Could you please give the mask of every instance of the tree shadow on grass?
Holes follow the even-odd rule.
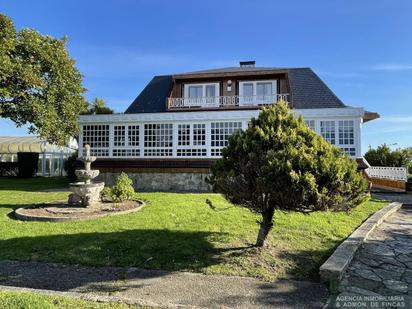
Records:
[[[159,269],[173,271],[193,271],[198,272],[205,267],[222,263],[221,253],[211,242],[225,235],[221,233],[176,231],[147,229],[149,230],[130,230],[108,233],[87,233],[14,238],[0,241],[0,260],[9,260],[55,262],[71,265],[132,267],[148,269]],[[63,280],[60,284],[63,286],[55,286],[58,280],[58,274],[43,272],[39,269],[28,270],[34,266],[27,265],[26,275],[9,283],[14,284],[45,289],[53,287],[61,290],[65,290],[97,281],[97,277],[100,281],[113,280],[112,276],[120,278],[125,275],[121,270],[109,272],[96,270],[95,276],[87,271],[85,276],[79,276],[82,272],[65,274],[69,276],[75,276],[73,280]],[[7,278],[21,275],[24,268],[5,266],[0,263],[0,284],[7,284],[8,280],[1,280],[1,278]],[[155,276],[162,276],[163,272],[153,272]],[[40,273],[43,278],[38,278]]]
[[[0,177],[0,193],[2,190],[7,191],[16,191],[35,192],[40,191],[57,188],[68,188],[69,180],[67,177],[39,177],[29,178],[7,177]]]
[[[43,204],[57,202],[67,200],[67,198],[63,197],[65,198],[60,198],[50,199],[50,198],[46,201],[41,202],[39,201],[34,202],[31,204],[16,204],[0,203],[0,208],[12,209],[13,211],[12,211],[6,215],[12,220],[21,221],[17,219],[16,219],[14,215],[14,209],[15,210],[19,208],[30,207],[34,206],[35,205],[41,205]],[[69,195],[68,193],[67,196]]]
[[[339,245],[342,242],[338,241],[334,241],[334,245],[327,249],[318,250],[286,250],[278,253],[278,257],[283,260],[288,262],[287,273],[288,277],[292,278],[296,280],[310,280],[314,282],[319,282],[319,268],[330,256]]]
[[[165,298],[172,288],[165,292],[161,289],[177,283],[171,279],[171,271],[188,271],[199,272],[206,267],[225,263],[231,254],[241,257],[245,254],[250,254],[250,246],[216,248],[213,243],[221,243],[228,234],[215,232],[146,229],[142,230],[129,230],[107,233],[86,233],[13,238],[0,241],[0,285],[16,286],[50,290],[88,292],[119,295],[134,295],[140,298],[148,290],[152,293],[156,293]],[[245,280],[246,287],[235,277],[230,281],[216,282],[209,286],[200,284],[199,288],[204,289],[202,298],[184,298],[183,302],[195,302],[189,304],[206,307],[231,304],[234,308],[239,304],[261,304],[267,307],[289,305],[289,307],[314,308],[325,300],[327,293],[325,287],[317,283],[291,280],[282,280],[269,283]],[[307,251],[287,256],[295,259],[316,253]],[[220,284],[224,284],[219,289],[225,290],[217,294],[208,294]],[[179,283],[183,290],[195,288],[188,284]],[[238,285],[232,292],[231,284]],[[178,274],[178,280],[187,280]],[[193,292],[182,290],[183,294]],[[161,290],[154,291],[155,286]],[[248,289],[254,290],[251,295]],[[16,262],[17,260],[29,262]]]
[[[249,246],[218,249],[212,244],[227,235],[222,233],[160,230],[129,230],[111,233],[83,233],[68,235],[57,235],[15,238],[0,241],[0,285],[16,286],[49,290],[87,292],[104,295],[132,296],[139,298],[155,294],[154,298],[169,302],[182,301],[187,304],[206,307],[233,306],[251,304],[269,308],[276,305],[300,308],[317,308],[326,299],[327,293],[326,288],[318,283],[289,280],[283,280],[267,283],[247,279],[243,281],[237,277],[226,280],[215,278],[216,282],[212,281],[196,282],[193,277],[176,274],[177,278],[172,278],[170,271],[200,271],[205,267],[226,263],[224,255],[231,251],[241,255]],[[174,291],[174,284],[178,286],[179,292]],[[213,292],[218,285],[219,293]],[[58,262],[62,264],[37,262]],[[18,259],[25,262],[9,261]],[[173,293],[181,293],[175,297]],[[181,281],[190,280],[187,283]]]

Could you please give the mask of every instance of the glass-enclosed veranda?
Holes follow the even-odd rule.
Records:
[[[37,175],[45,177],[60,176],[65,176],[64,163],[77,149],[77,142],[73,139],[65,146],[59,146],[48,143],[47,141],[34,136],[14,137],[4,136],[0,138],[0,162],[17,162],[18,152],[25,152],[38,153],[39,157]]]

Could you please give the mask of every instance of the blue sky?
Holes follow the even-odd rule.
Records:
[[[24,1],[1,0],[0,11],[13,19],[17,28],[29,27],[56,37],[69,36],[68,48],[78,67],[84,75],[84,84],[87,89],[86,98],[101,97],[117,112],[123,112],[154,75],[226,66],[237,66],[239,60],[256,60],[258,66],[311,67],[347,105],[364,107],[368,110],[380,113],[383,118],[365,124],[363,132],[363,152],[370,145],[374,146],[384,143],[405,147],[412,144],[412,1],[369,0],[313,1],[168,1],[108,0]],[[24,135],[27,131],[23,128],[18,129],[9,121],[0,118],[0,135]]]

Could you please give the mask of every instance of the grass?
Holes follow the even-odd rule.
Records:
[[[208,274],[216,274],[250,276],[271,280],[283,277],[290,277],[316,280],[319,267],[342,241],[369,216],[384,206],[385,202],[372,200],[362,204],[349,213],[321,212],[306,214],[291,212],[276,212],[275,217],[275,225],[268,237],[266,249],[260,251],[250,247],[257,235],[258,226],[255,221],[260,218],[246,209],[234,207],[217,194],[141,193],[137,196],[147,202],[147,206],[137,213],[80,222],[50,223],[44,222],[22,222],[13,219],[10,215],[14,209],[25,205],[68,198],[68,192],[38,192],[38,190],[65,184],[65,180],[51,179],[39,179],[24,180],[0,178],[0,259],[57,262],[98,266],[131,266],[155,269],[201,272]],[[213,210],[204,202],[209,198],[218,209]]]
[[[129,309],[133,307],[117,303],[106,303],[90,301],[87,301],[71,297],[61,296],[54,296],[23,292],[18,292],[0,291],[0,308],[5,309],[21,309],[25,308],[36,309],[74,309],[72,308],[81,309]]]

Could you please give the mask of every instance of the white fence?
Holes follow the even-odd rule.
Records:
[[[372,178],[391,179],[392,180],[407,181],[407,169],[404,167],[387,167],[372,166],[366,170],[367,175]]]

